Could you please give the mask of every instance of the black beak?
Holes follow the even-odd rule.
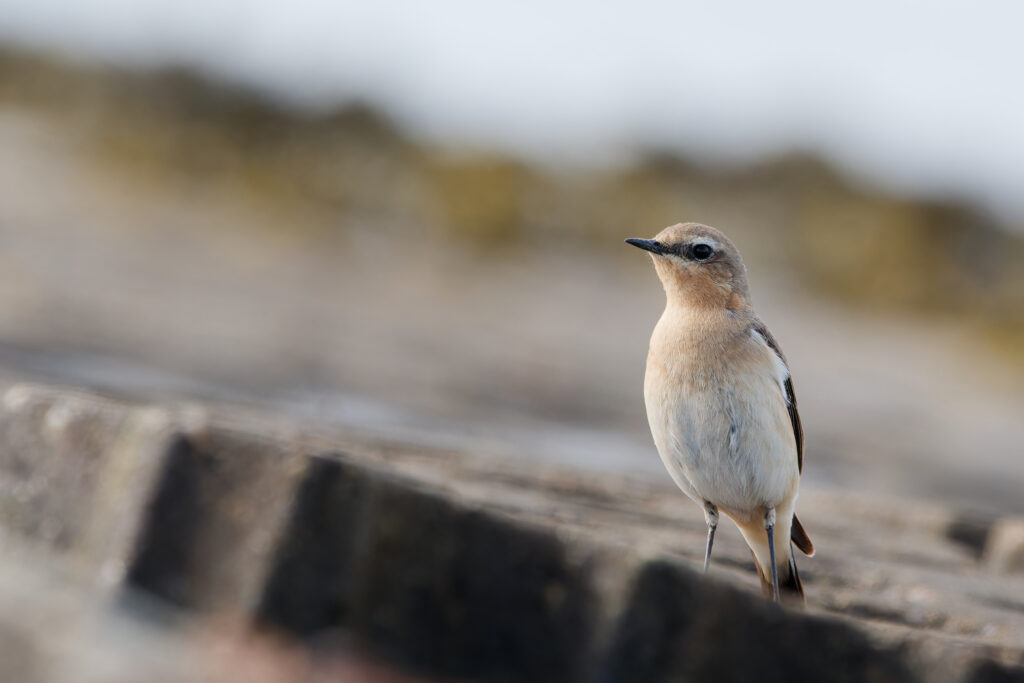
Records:
[[[655,240],[635,238],[630,238],[625,240],[626,243],[656,254],[664,254],[668,251],[665,246]]]

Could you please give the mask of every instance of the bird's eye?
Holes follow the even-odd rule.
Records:
[[[705,261],[711,257],[714,251],[708,244],[699,243],[692,247],[692,254],[695,260],[701,261]]]

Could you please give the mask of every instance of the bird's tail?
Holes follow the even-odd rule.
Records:
[[[813,552],[813,546],[802,527],[792,514],[785,510],[777,518],[774,534],[776,565],[781,600],[802,604],[804,600],[802,583],[796,566],[794,544],[803,550]],[[757,518],[736,522],[751,550],[765,596],[769,598],[773,597],[770,550],[766,533],[762,519]]]
[[[809,557],[813,557],[815,553],[815,549],[813,543],[804,529],[798,518],[794,515],[792,521],[791,533],[790,537],[792,541],[803,553]]]
[[[805,600],[802,583],[796,565],[794,553],[790,549],[788,562],[777,566],[780,600],[784,602],[803,604]],[[770,566],[763,568],[757,559],[757,555],[752,551],[760,580],[763,594],[767,599],[772,599],[774,592]]]

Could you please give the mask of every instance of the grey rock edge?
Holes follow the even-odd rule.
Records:
[[[810,604],[803,613],[768,605],[757,594],[742,546],[725,538],[709,579],[696,572],[704,532],[699,510],[670,490],[635,481],[560,471],[310,428],[241,409],[138,406],[70,390],[21,385],[6,392],[0,417],[0,530],[27,540],[113,595],[128,586],[195,614],[244,614],[256,624],[313,644],[319,634],[340,630],[392,664],[429,676],[492,681],[914,681],[1024,681],[1024,579],[984,565],[990,528],[1011,528],[1005,520],[978,520],[935,507],[825,495],[801,501],[801,514],[824,556],[802,563]],[[998,532],[998,557],[1008,557],[1006,532]]]

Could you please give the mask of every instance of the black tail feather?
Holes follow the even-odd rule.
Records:
[[[802,583],[797,568],[793,549],[791,545],[788,565],[777,569],[780,596],[780,600],[787,603],[803,605],[805,601]],[[754,559],[758,572],[763,593],[766,598],[771,600],[774,593],[770,568],[765,572],[758,563],[755,554]]]

